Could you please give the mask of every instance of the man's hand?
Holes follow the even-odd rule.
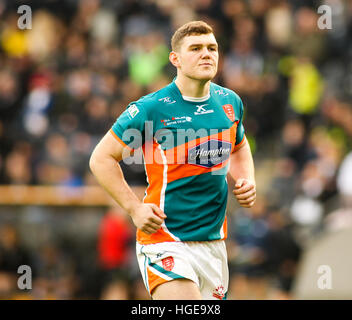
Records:
[[[252,181],[245,179],[239,178],[241,179],[237,179],[233,192],[239,203],[242,207],[244,207],[248,208],[253,206],[255,202],[256,196],[256,187],[254,183]]]
[[[147,203],[143,203],[134,210],[130,214],[134,224],[139,229],[147,234],[151,234],[155,232],[160,229],[161,225],[166,217],[165,213],[157,206],[155,204]]]

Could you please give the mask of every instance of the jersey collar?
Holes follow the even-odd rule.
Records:
[[[206,96],[202,97],[193,97],[183,96],[174,81],[176,78],[171,83],[172,88],[175,92],[178,95],[184,100],[186,101],[193,102],[197,103],[206,101],[210,98],[211,94],[209,89],[209,92]],[[211,89],[211,83],[210,85],[210,89]]]

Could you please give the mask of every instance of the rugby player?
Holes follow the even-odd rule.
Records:
[[[90,168],[100,184],[128,213],[137,229],[136,253],[143,280],[152,299],[226,299],[229,277],[225,241],[227,234],[226,208],[228,187],[227,174],[236,182],[233,192],[240,205],[247,208],[253,206],[256,196],[256,190],[253,161],[249,145],[245,136],[243,124],[243,104],[237,93],[211,82],[217,73],[219,54],[218,45],[212,28],[203,21],[192,21],[180,27],[174,34],[171,40],[172,49],[168,58],[177,71],[177,76],[170,84],[160,90],[142,97],[137,101],[131,102],[98,144],[91,155]],[[148,185],[142,203],[125,181],[119,162],[132,155],[137,148],[142,148]]]

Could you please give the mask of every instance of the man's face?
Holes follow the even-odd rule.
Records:
[[[180,48],[177,52],[179,64],[179,71],[188,77],[197,80],[210,80],[214,78],[217,72],[218,62],[218,46],[214,34],[203,34],[201,35],[193,35],[187,36],[181,40]]]

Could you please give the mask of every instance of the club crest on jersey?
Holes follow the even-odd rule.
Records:
[[[169,256],[171,257],[167,257],[163,259],[162,260],[162,264],[164,269],[168,271],[171,271],[174,267],[174,261],[173,257]]]
[[[234,107],[230,104],[225,104],[227,105],[223,105],[222,107],[225,113],[232,123],[233,122],[235,121],[235,114],[233,108]]]
[[[225,290],[223,286],[221,285],[219,286],[214,289],[212,296],[216,298],[222,300],[225,296]]]
[[[210,168],[219,164],[225,161],[229,158],[231,151],[232,144],[228,142],[218,140],[212,139],[202,143],[188,150],[188,163],[197,165],[203,167]]]

